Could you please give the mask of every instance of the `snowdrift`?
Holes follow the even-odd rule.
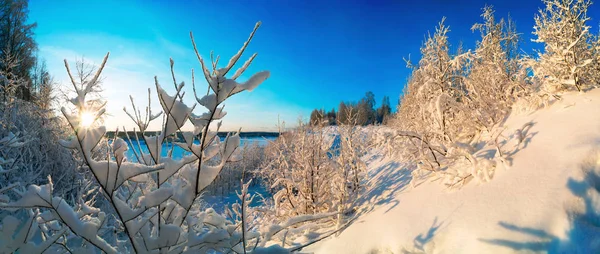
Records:
[[[582,253],[600,253],[600,88],[586,93],[572,93],[564,95],[563,99],[546,108],[527,115],[512,114],[504,124],[504,135],[509,136],[529,123],[530,127],[523,136],[523,146],[513,154],[510,169],[497,169],[491,182],[480,184],[473,181],[458,190],[450,190],[439,182],[431,179],[414,187],[410,184],[411,172],[403,166],[402,158],[388,159],[374,153],[368,159],[370,179],[368,190],[360,202],[362,206],[357,211],[358,216],[349,227],[336,236],[317,243],[308,250],[317,253],[513,253],[517,252]]]

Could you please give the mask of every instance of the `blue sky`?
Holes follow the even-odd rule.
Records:
[[[444,15],[448,18],[446,24],[450,26],[450,40],[454,48],[462,41],[467,48],[473,48],[480,34],[471,32],[470,27],[480,20],[481,9],[486,3],[495,6],[497,17],[504,17],[509,13],[516,22],[518,31],[524,36],[523,49],[527,52],[540,45],[530,42],[534,21],[534,15],[543,3],[537,0],[507,1],[496,0],[484,1],[299,1],[277,0],[203,1],[54,1],[32,0],[30,4],[30,20],[37,22],[36,37],[40,52],[57,81],[67,86],[67,79],[62,60],[66,58],[73,64],[76,58],[84,57],[87,61],[99,63],[108,50],[112,53],[105,71],[104,95],[109,101],[107,127],[113,129],[118,126],[132,127],[122,111],[123,106],[129,106],[129,94],[142,104],[146,103],[146,88],[154,88],[153,78],[155,74],[166,90],[173,91],[169,68],[169,56],[175,60],[177,79],[187,83],[187,102],[193,102],[191,95],[190,68],[200,69],[189,40],[189,32],[193,30],[200,53],[207,57],[212,49],[226,60],[239,49],[257,20],[263,23],[243,60],[258,51],[258,56],[244,78],[257,71],[270,70],[272,77],[252,92],[238,94],[225,104],[228,115],[222,124],[225,130],[276,130],[278,116],[288,127],[294,124],[299,116],[308,117],[313,108],[330,109],[337,106],[341,100],[358,100],[368,91],[374,92],[378,105],[386,94],[394,107],[410,72],[402,59],[410,55],[413,61],[418,61],[420,46],[427,32],[432,31]],[[600,6],[594,4],[589,12],[593,32],[599,31]],[[153,108],[158,109],[158,103],[153,96]]]

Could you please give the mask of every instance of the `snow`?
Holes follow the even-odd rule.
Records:
[[[78,235],[84,238],[107,253],[117,253],[116,249],[111,246],[97,234],[100,225],[90,221],[86,222],[80,220],[78,213],[63,199],[58,197],[52,197],[52,191],[53,187],[52,182],[49,178],[49,183],[42,186],[30,185],[27,191],[22,193],[22,198],[17,201],[5,204],[1,204],[1,208],[11,208],[20,207],[24,208],[33,207],[52,207],[53,211],[61,221],[68,225],[69,229]],[[7,217],[3,220],[3,224],[7,224],[8,227],[2,229],[2,234],[12,234],[16,228],[13,220]],[[27,243],[24,238],[35,233],[28,234],[26,228],[22,228],[12,243]],[[49,243],[46,242],[39,246],[31,245],[26,248],[32,250],[41,247]],[[24,225],[32,225],[34,217],[30,217],[29,221]],[[26,226],[35,230],[38,226]],[[10,238],[1,238],[4,239],[12,239]],[[54,237],[51,239],[57,240]],[[3,248],[0,245],[0,250]]]
[[[114,140],[111,145],[115,155],[117,163],[121,163],[125,157],[125,153],[128,149],[127,143],[122,139],[120,138],[118,138]]]
[[[199,176],[200,180],[198,181],[197,192],[199,192],[203,190],[217,177],[222,168],[223,168],[224,164],[217,165],[215,166],[211,166],[204,164],[202,164],[200,174]]]
[[[217,212],[222,214],[228,208],[232,205],[240,202],[240,200],[235,190],[227,193],[223,194],[218,193],[213,195],[209,192],[205,192],[201,197],[207,206],[211,208]],[[252,208],[262,206],[265,202],[260,197],[269,197],[270,195],[269,191],[263,186],[258,184],[249,187],[248,193],[252,195],[258,195],[259,197],[254,198],[252,202],[247,205]]]
[[[600,249],[600,234],[598,227],[600,216],[600,181],[596,181],[600,175],[600,154],[596,150],[600,141],[600,114],[596,113],[600,105],[600,90],[596,89],[584,94],[565,94],[562,100],[549,107],[527,115],[511,115],[504,124],[504,136],[509,137],[524,126],[530,126],[523,134],[523,143],[512,141],[505,144],[502,148],[505,153],[516,145],[509,169],[496,169],[489,182],[479,183],[473,181],[458,190],[450,190],[432,177],[413,188],[409,183],[412,179],[411,172],[400,159],[384,158],[372,150],[368,158],[369,180],[366,192],[356,203],[361,206],[356,211],[358,218],[338,236],[324,240],[305,250],[317,253],[365,253],[390,252],[394,253],[415,252],[438,253],[512,253],[516,252],[591,253]],[[513,139],[518,139],[517,135],[512,135]]]
[[[163,163],[165,167],[165,169],[160,172],[159,179],[159,184],[162,184],[168,180],[175,173],[186,165],[192,162],[197,159],[196,157],[192,156],[184,156],[183,159],[178,160],[174,160],[171,158],[166,158],[166,156],[163,160]]]
[[[182,101],[176,100],[176,96],[171,96],[157,83],[156,85],[159,97],[160,102],[164,112],[167,114],[167,121],[164,132],[167,136],[173,134],[183,126],[191,113],[192,109],[186,106]],[[183,86],[181,83],[177,90],[179,92]]]
[[[202,98],[197,100],[197,102],[205,107],[210,110],[211,109],[216,108],[217,103],[217,99],[215,94],[209,94],[202,97]]]
[[[157,160],[157,158],[163,158],[162,154],[163,150],[162,151],[163,145],[159,146],[158,144],[160,143],[162,144],[163,137],[161,133],[160,135],[156,136],[143,136],[147,148],[151,156]]]
[[[10,147],[14,148],[23,146],[24,144],[23,142],[19,142],[19,138],[18,137],[19,133],[15,134],[12,132],[8,132],[7,136],[1,139],[0,140],[0,144]]]
[[[247,81],[243,83],[238,85],[241,89],[239,90],[246,90],[251,91],[255,88],[261,83],[267,79],[270,75],[271,74],[267,71],[262,71],[255,74]]]
[[[272,224],[267,226],[261,230],[264,235],[264,240],[260,246],[263,247],[265,243],[271,240],[273,236],[285,229],[300,223],[313,221],[337,215],[337,212],[329,212],[331,213],[313,214],[301,215],[291,218],[280,224]],[[310,227],[315,226],[307,223],[306,228]]]
[[[99,182],[107,191],[111,192],[121,186],[126,180],[150,172],[152,172],[164,169],[162,164],[151,166],[147,166],[139,163],[123,162],[120,165],[113,161],[100,161],[88,160],[92,171],[99,181]]]

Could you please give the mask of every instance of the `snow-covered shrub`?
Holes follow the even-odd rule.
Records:
[[[515,101],[511,107],[511,113],[518,114],[525,114],[530,113],[542,108],[546,107],[551,104],[552,99],[548,93],[542,93],[532,92],[527,96],[520,98]],[[532,91],[536,91],[535,87],[539,87],[540,86],[532,86]]]
[[[346,204],[346,200],[352,201],[356,197],[365,177],[366,171],[366,166],[361,157],[365,155],[371,139],[368,132],[368,128],[364,128],[356,124],[360,121],[359,116],[355,114],[349,107],[346,111],[340,111],[340,114],[344,114],[348,124],[339,124],[336,130],[335,137],[332,149],[333,154],[332,158],[336,160],[338,168],[341,172],[343,176],[342,178],[344,183],[339,185],[339,191],[338,195],[342,195],[341,202],[342,206]]]
[[[593,36],[589,33],[590,26],[586,24],[590,19],[587,15],[587,11],[592,2],[588,0],[544,0],[545,8],[539,10],[539,14],[535,18],[534,34],[538,37],[533,42],[544,43],[544,52],[538,52],[538,59],[530,61],[535,77],[543,80],[545,93],[553,93],[571,89],[583,90],[592,86],[597,86],[598,76],[597,68],[594,68],[597,63],[592,44]]]
[[[78,184],[82,183],[82,177],[77,170],[77,163],[70,151],[61,146],[58,142],[61,138],[67,137],[68,128],[62,120],[57,117],[52,116],[52,112],[41,109],[35,104],[19,100],[0,105],[1,114],[0,119],[0,138],[8,142],[0,142],[0,160],[6,160],[12,162],[0,166],[0,182],[6,183],[11,182],[19,182],[25,184],[41,184],[46,176],[51,175],[55,182],[55,189],[57,194],[69,196],[73,194]]]
[[[4,66],[0,72],[0,131],[0,139],[7,142],[0,142],[0,182],[6,183],[11,182],[19,182],[23,184],[41,184],[48,175],[52,176],[54,180],[56,193],[66,196],[68,200],[73,201],[72,197],[83,185],[82,177],[76,170],[77,164],[70,151],[61,146],[58,142],[61,138],[68,137],[70,129],[64,119],[54,116],[54,112],[48,107],[41,107],[36,103],[24,101],[19,98],[19,88],[27,86],[26,79],[12,73],[19,64],[19,59],[8,50],[0,60],[0,65]]]
[[[438,170],[441,166],[440,158],[446,155],[447,150],[445,144],[453,143],[460,130],[451,124],[466,118],[462,105],[454,99],[462,95],[463,77],[454,77],[453,73],[458,72],[463,66],[465,60],[464,55],[459,57],[452,57],[449,52],[449,46],[447,34],[450,29],[441,21],[433,35],[428,37],[421,49],[422,57],[417,66],[413,66],[413,71],[410,79],[404,90],[396,118],[392,124],[400,131],[396,134],[404,137],[415,144],[416,151],[408,152],[431,170]],[[462,126],[471,129],[474,127],[467,125]],[[470,131],[463,128],[461,132]]]
[[[261,170],[267,180],[268,187],[274,191],[273,195],[276,215],[277,217],[288,218],[300,214],[313,214],[332,211],[331,197],[330,182],[335,170],[333,161],[328,158],[334,139],[326,136],[330,135],[320,127],[301,124],[295,129],[282,134],[266,148],[267,155],[269,159]]]
[[[238,148],[240,157],[238,161],[233,161],[225,165],[222,171],[211,185],[206,188],[207,192],[224,196],[235,191],[240,189],[242,187],[239,183],[245,183],[252,180],[252,185],[260,184],[261,180],[259,175],[256,172],[264,162],[266,158],[263,146],[255,142],[249,142]]]
[[[492,7],[486,6],[483,10],[482,18],[485,22],[473,25],[472,30],[481,32],[481,39],[477,44],[475,51],[470,54],[470,70],[466,79],[461,103],[468,111],[473,125],[488,132],[502,121],[510,111],[511,106],[518,98],[523,97],[530,93],[530,87],[526,82],[526,73],[522,62],[519,58],[518,48],[519,38],[511,20],[506,21],[503,19],[496,21]]]
[[[526,71],[518,57],[518,38],[511,21],[496,21],[492,7],[485,7],[482,16],[484,22],[473,26],[473,31],[480,31],[482,36],[475,50],[450,55],[448,37],[449,28],[441,21],[433,35],[428,37],[421,49],[422,57],[417,66],[408,65],[414,68],[410,80],[405,88],[397,114],[391,123],[395,130],[379,130],[378,139],[387,139],[406,160],[413,161],[416,167],[415,176],[426,173],[444,177],[448,185],[453,186],[459,181],[472,177],[484,181],[489,181],[496,166],[496,159],[483,156],[483,151],[490,147],[496,147],[500,126],[510,111],[514,102],[529,95],[532,90],[527,78]],[[469,169],[463,173],[452,168]]]
[[[2,57],[0,57],[0,66],[3,68],[0,68],[0,101],[5,102],[9,102],[13,101],[18,98],[22,98],[23,94],[19,94],[27,85],[25,78],[14,73],[11,71],[19,67],[19,60],[17,55],[9,49],[3,49]]]
[[[337,168],[337,175],[334,179],[332,188],[337,205],[337,225],[339,229],[344,223],[344,215],[353,212],[355,208],[353,204],[360,194],[367,177],[366,165],[362,158],[365,155],[371,139],[370,134],[365,132],[368,128],[361,127],[354,124],[357,119],[349,110],[346,112],[340,112],[340,114],[346,114],[346,119],[350,120],[350,124],[342,124],[338,125],[336,136],[333,149],[334,156],[332,158],[337,162],[333,165]]]
[[[273,193],[273,215],[275,221],[284,221],[299,215],[309,215],[333,213],[338,213],[338,221],[331,218],[326,222],[336,224],[342,224],[343,214],[352,210],[352,204],[359,193],[365,176],[365,164],[360,158],[364,153],[365,147],[360,135],[361,128],[353,125],[327,126],[323,122],[310,125],[300,123],[297,128],[283,133],[266,147],[266,155],[268,159],[260,171],[268,187]],[[356,119],[355,115],[352,119]]]
[[[264,247],[274,234],[296,223],[282,225],[262,224],[269,229],[261,233],[249,231],[244,203],[249,198],[246,184],[242,189],[242,205],[238,209],[240,216],[233,220],[210,209],[201,211],[197,201],[202,192],[210,185],[228,162],[237,160],[240,138],[238,133],[229,134],[222,143],[217,136],[221,120],[225,115],[222,104],[228,97],[245,90],[252,90],[269,77],[269,72],[265,71],[254,74],[246,82],[240,83],[236,81],[255,58],[255,54],[230,76],[226,77],[240,58],[260,24],[258,23],[247,41],[223,68],[218,68],[218,57],[212,63],[212,70],[206,65],[196,47],[191,33],[190,36],[205,79],[209,87],[209,92],[205,96],[197,97],[193,71],[192,82],[196,104],[189,108],[184,102],[183,82],[178,84],[173,73],[175,95],[168,94],[155,77],[155,85],[162,112],[152,113],[150,105],[143,110],[135,106],[132,99],[133,111],[125,110],[135,123],[148,148],[148,153],[135,146],[129,147],[127,142],[115,135],[103,159],[92,156],[107,131],[97,120],[105,113],[103,105],[91,105],[87,96],[92,92],[108,59],[108,53],[91,79],[79,83],[74,79],[66,61],[65,65],[76,94],[70,101],[73,107],[60,109],[74,133],[69,139],[60,141],[62,145],[78,152],[84,163],[83,168],[91,173],[99,194],[110,206],[110,210],[102,210],[93,206],[93,201],[88,200],[74,206],[61,197],[55,196],[52,178],[45,185],[30,185],[26,189],[14,184],[0,190],[0,207],[6,210],[29,209],[28,218],[5,216],[1,232],[0,252],[40,253],[49,250],[55,252],[95,252],[99,250],[105,253],[161,253],[204,252],[212,250],[217,252],[256,253],[268,250],[283,252],[290,251],[279,247]],[[169,156],[161,157],[162,145],[188,121],[194,126],[193,131],[183,132],[184,141],[176,144],[189,151],[189,155],[177,160]],[[162,118],[162,130],[154,135],[146,133],[150,122]],[[124,154],[129,148],[134,150],[136,162],[128,162]],[[194,113],[197,103],[209,111],[198,115]]]

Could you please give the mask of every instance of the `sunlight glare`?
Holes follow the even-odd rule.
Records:
[[[89,127],[93,124],[95,119],[95,115],[93,113],[89,112],[83,112],[80,117],[80,126],[85,128]]]

